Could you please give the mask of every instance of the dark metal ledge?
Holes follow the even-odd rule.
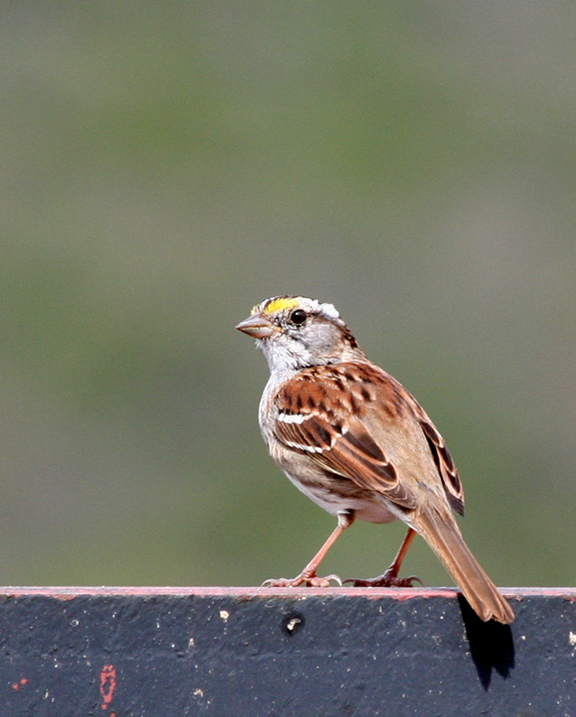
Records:
[[[0,588],[0,715],[139,717],[180,717],[200,715],[215,717],[397,717],[420,716],[425,717],[574,717],[576,713],[576,588],[503,588],[518,617],[511,627],[479,621],[454,589],[381,589],[155,588]]]

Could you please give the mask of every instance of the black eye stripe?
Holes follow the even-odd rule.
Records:
[[[307,313],[302,309],[295,309],[290,316],[290,320],[292,324],[298,325],[302,325],[306,321],[307,317]]]

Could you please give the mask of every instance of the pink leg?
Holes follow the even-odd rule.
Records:
[[[419,578],[415,576],[411,576],[406,578],[399,578],[398,575],[402,563],[410,545],[417,533],[411,528],[409,528],[397,554],[389,568],[380,576],[370,579],[354,579],[344,581],[351,582],[354,587],[412,587],[413,582],[417,581],[421,582]]]
[[[270,587],[296,587],[303,585],[314,587],[328,587],[333,579],[337,583],[342,584],[341,580],[335,575],[331,575],[324,577],[317,577],[316,572],[321,562],[338,538],[355,520],[353,511],[343,511],[338,513],[338,524],[329,537],[318,552],[306,566],[299,575],[292,579],[287,579],[283,578],[266,580],[262,585]]]

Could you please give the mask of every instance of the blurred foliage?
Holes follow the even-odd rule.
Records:
[[[1,584],[258,584],[266,577],[295,574],[329,533],[334,521],[295,490],[269,461],[257,430],[256,406],[268,373],[263,359],[233,327],[257,301],[279,293],[301,293],[335,303],[369,355],[403,381],[425,406],[448,441],[465,482],[468,513],[462,529],[485,568],[499,584],[574,584],[576,573],[573,560],[576,445],[576,271],[575,234],[576,10],[566,3],[382,2],[145,2],[24,2],[0,6],[0,227],[0,322]],[[402,526],[356,525],[340,540],[325,565],[345,577],[375,575],[387,565],[402,537]],[[421,540],[407,558],[406,569],[430,584],[445,584],[447,576]]]

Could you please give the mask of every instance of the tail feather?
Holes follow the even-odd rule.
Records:
[[[483,621],[494,619],[503,624],[513,623],[514,617],[513,611],[474,557],[464,541],[457,524],[451,513],[447,517],[430,508],[411,517],[412,527],[424,537],[461,590],[469,604]]]

